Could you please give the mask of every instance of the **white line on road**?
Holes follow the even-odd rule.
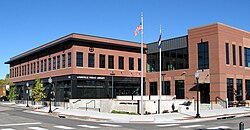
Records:
[[[76,128],[65,126],[54,126],[52,127],[63,129],[74,129]]]
[[[0,124],[0,126],[5,126],[3,127],[10,126],[16,126],[29,125],[33,125],[42,124],[39,122],[35,122],[33,123],[24,123],[10,124]]]
[[[28,127],[29,129],[36,130],[49,130],[44,128],[39,127]]]
[[[78,125],[76,126],[83,127],[92,129],[96,129],[101,127],[87,125]]]
[[[161,127],[165,127],[176,126],[180,124],[166,124],[164,125],[157,125],[155,126]]]
[[[246,130],[250,130],[250,128],[245,128],[247,129],[243,129]]]
[[[120,125],[108,124],[101,124],[99,125],[110,127],[122,127]]]
[[[219,127],[215,127],[207,128],[208,129],[229,129],[231,127],[225,126],[217,126]]]
[[[204,125],[190,125],[186,126],[179,126],[182,128],[191,128],[203,126]]]
[[[3,129],[0,130],[15,130],[17,129],[9,128],[5,128]]]

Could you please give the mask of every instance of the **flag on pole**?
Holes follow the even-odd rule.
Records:
[[[138,36],[136,35],[138,34],[141,29],[142,31],[142,24],[140,23],[134,32],[134,36]]]
[[[161,33],[158,41],[158,48],[160,49],[162,45],[162,42]]]

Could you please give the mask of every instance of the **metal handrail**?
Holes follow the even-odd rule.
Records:
[[[220,103],[219,104],[223,106],[225,108],[227,108],[227,101],[217,96],[215,99],[217,105],[219,101]]]
[[[95,109],[95,104],[96,104],[95,100],[92,100],[86,103],[86,112],[88,108],[87,105],[88,107],[88,103],[89,104],[92,102],[94,102],[94,107]]]

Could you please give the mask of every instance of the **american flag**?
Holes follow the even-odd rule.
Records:
[[[160,49],[162,45],[162,42],[161,33],[158,41],[158,48]]]
[[[134,32],[134,36],[138,36],[136,35],[138,34],[141,29],[142,31],[142,24],[140,23]]]

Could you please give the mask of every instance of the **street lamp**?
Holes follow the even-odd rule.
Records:
[[[114,80],[114,78],[113,80],[115,73],[113,71],[109,74],[112,76],[112,92],[111,93],[112,95],[111,96],[113,101],[113,95],[114,83],[113,84]]]
[[[49,98],[50,102],[49,106],[50,104],[49,112],[47,113],[52,113],[51,106],[51,100],[52,96],[51,98],[52,94],[52,89],[50,85],[50,89],[48,90],[50,90],[49,95],[50,93]],[[53,86],[52,82],[52,78],[50,77],[49,77],[48,82]]]
[[[197,113],[195,118],[201,118],[199,112],[199,97],[198,93],[199,89],[199,81],[198,83],[199,77],[199,72],[197,71],[195,72],[196,84],[197,98]]]
[[[29,83],[27,81],[26,85],[27,89],[26,91],[27,97],[27,103],[26,107],[29,107],[28,101],[29,99],[29,90],[28,86],[29,88]]]

